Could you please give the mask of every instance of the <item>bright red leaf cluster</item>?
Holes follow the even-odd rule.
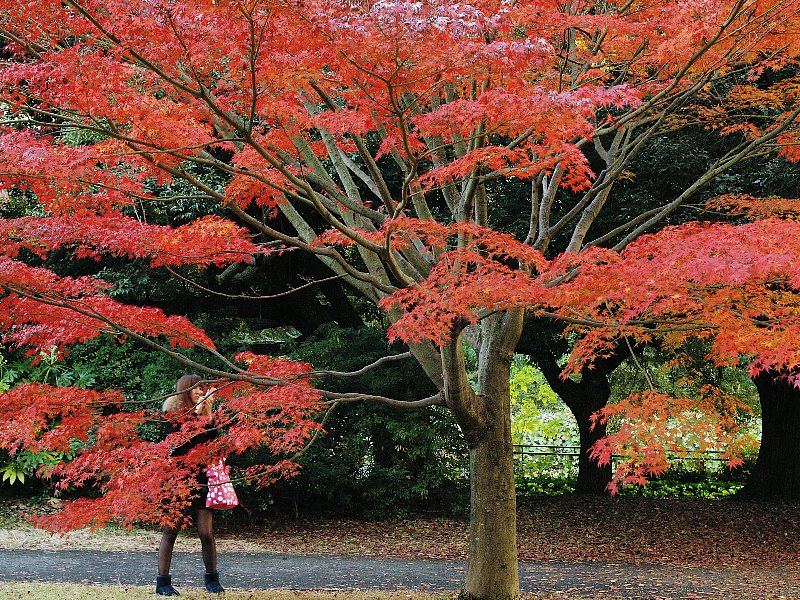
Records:
[[[499,310],[551,311],[588,329],[574,356],[575,364],[590,362],[623,335],[645,340],[659,334],[676,346],[685,334],[714,336],[714,359],[731,362],[745,352],[757,355],[752,369],[779,368],[800,363],[796,350],[796,231],[793,224],[771,220],[745,227],[684,225],[638,241],[621,254],[594,248],[546,261],[540,252],[490,229],[484,183],[508,178],[532,180],[559,172],[558,186],[584,191],[596,180],[583,149],[629,125],[660,122],[665,105],[687,109],[670,113],[677,126],[703,114],[724,131],[752,135],[772,131],[778,118],[756,123],[742,116],[766,96],[743,84],[726,104],[709,92],[697,103],[690,102],[728,69],[759,59],[758,70],[787,66],[797,54],[797,1],[665,0],[584,6],[541,0],[407,1],[241,0],[0,0],[3,63],[0,67],[0,99],[6,107],[0,134],[0,186],[33,195],[43,216],[0,220],[0,326],[6,342],[38,349],[81,341],[108,332],[213,349],[212,341],[188,320],[112,301],[103,282],[58,277],[17,260],[28,252],[41,256],[65,247],[79,257],[117,256],[148,261],[150,266],[218,265],[247,260],[260,250],[241,226],[213,216],[174,229],[147,224],[131,217],[143,202],[154,200],[153,185],[179,181],[269,238],[317,252],[399,317],[390,334],[409,341],[449,342],[460,327]],[[147,446],[136,437],[137,427],[158,416],[135,410],[101,418],[90,407],[101,400],[75,390],[63,409],[89,411],[47,416],[48,426],[81,422],[101,443],[55,471],[67,483],[95,483],[105,491],[101,499],[72,504],[66,526],[103,522],[114,514],[158,520],[159,499],[187,502],[193,472],[213,455],[266,444],[282,455],[299,447],[317,427],[312,419],[319,406],[305,366],[244,354],[245,367],[222,377],[223,416],[230,420],[228,435],[176,462],[181,484],[164,474],[170,440]],[[52,389],[28,387],[3,400],[51,410]],[[776,140],[792,139],[792,89],[786,88],[766,107],[789,116]],[[292,225],[280,231],[252,215],[279,212]],[[336,252],[342,244],[356,244],[367,269]],[[42,442],[41,415],[31,413],[30,448]],[[294,468],[284,462],[250,475],[266,479]],[[205,168],[222,177],[206,181],[195,173]]]
[[[184,317],[175,315],[167,316],[160,309],[132,306],[115,301],[102,293],[110,287],[102,281],[88,277],[76,279],[58,277],[48,269],[31,267],[9,258],[0,256],[0,288],[6,292],[0,300],[0,340],[11,345],[36,350],[46,350],[53,346],[61,347],[94,338],[103,333],[114,333],[123,336],[137,334],[144,336],[166,338],[173,347],[197,345],[214,348],[213,341],[201,330]]]
[[[260,253],[261,249],[252,242],[246,230],[220,217],[208,216],[176,228],[148,224],[115,212],[100,215],[67,215],[42,218],[30,217],[3,220],[0,224],[0,240],[6,247],[5,256],[16,257],[23,248],[44,257],[53,250],[68,247],[76,258],[99,258],[105,255],[147,259],[152,266],[197,264],[222,266],[233,262],[252,261],[252,255]]]
[[[562,313],[567,318],[576,316],[598,327],[578,345],[574,356],[576,367],[595,356],[600,348],[623,335],[642,340],[657,334],[676,346],[688,336],[713,337],[711,358],[721,364],[735,363],[742,357],[758,357],[751,364],[751,373],[766,369],[785,371],[800,363],[798,288],[800,281],[797,259],[800,248],[800,224],[773,218],[740,225],[689,223],[640,238],[619,254],[598,251],[590,260],[581,260],[578,274],[568,283],[553,288],[554,304],[570,308]]]
[[[795,221],[770,218],[742,225],[691,223],[642,237],[619,254],[596,250],[590,260],[574,259],[555,272],[565,276],[573,269],[571,280],[552,289],[555,311],[573,323],[571,330],[584,333],[574,348],[568,369],[577,371],[618,344],[657,343],[664,351],[675,350],[691,338],[708,338],[711,350],[707,358],[716,364],[747,367],[751,376],[766,371],[798,381],[797,366],[800,362],[800,272],[796,263],[800,247],[800,225]],[[751,440],[739,428],[738,415],[749,410],[734,398],[725,397],[717,390],[706,387],[690,399],[669,398],[654,391],[629,398],[602,410],[595,418],[606,420],[624,413],[622,428],[597,444],[593,453],[603,462],[608,462],[611,452],[619,456],[612,491],[621,483],[642,483],[646,475],[660,474],[669,463],[668,455],[719,447],[731,466],[737,464],[739,451]],[[772,207],[784,214],[792,202],[780,200]],[[767,206],[764,200],[750,203],[751,207]]]
[[[100,527],[111,519],[128,526],[136,522],[183,523],[186,508],[196,493],[196,473],[220,457],[230,456],[255,448],[268,449],[276,458],[274,464],[254,466],[237,476],[255,485],[266,485],[278,478],[293,474],[297,468],[291,455],[301,450],[320,426],[315,417],[322,408],[319,392],[312,387],[309,366],[252,354],[239,357],[249,366],[243,377],[252,381],[216,382],[221,386],[216,395],[221,401],[211,421],[223,433],[212,441],[197,446],[184,456],[169,457],[170,450],[203,431],[210,419],[189,415],[169,415],[184,422],[180,430],[158,441],[165,417],[159,410],[119,410],[125,401],[119,392],[98,392],[77,388],[52,387],[42,384],[24,384],[0,395],[0,446],[14,452],[19,450],[63,452],[69,458],[41,474],[56,479],[58,489],[96,487],[104,493],[99,497],[69,502],[60,514],[38,520],[41,525],[60,531],[86,526]]]

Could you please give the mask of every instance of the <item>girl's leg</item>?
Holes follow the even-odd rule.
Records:
[[[171,584],[170,568],[174,545],[178,534],[178,529],[166,526],[162,529],[162,538],[159,546],[158,561],[158,575],[156,581],[156,594],[166,596],[178,596],[179,594]]]
[[[213,528],[213,511],[205,509],[197,509],[197,515],[196,522],[198,533],[201,543],[203,561],[207,573],[217,573],[217,562],[216,543]]]
[[[213,511],[205,509],[198,509],[196,523],[201,543],[203,559],[206,571],[204,578],[206,590],[212,593],[220,593],[224,592],[224,588],[219,584],[219,575],[217,571],[217,564],[216,543],[213,531]]]
[[[176,528],[164,526],[158,552],[158,574],[161,576],[169,575],[174,546],[179,530]]]

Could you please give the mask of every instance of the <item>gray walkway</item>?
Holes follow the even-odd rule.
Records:
[[[800,598],[800,585],[797,572],[769,571],[738,573],[728,570],[706,570],[603,563],[526,563],[519,567],[523,591],[545,594],[563,592],[584,595],[603,594],[634,599],[727,599],[764,598],[765,584],[771,597]],[[456,561],[433,561],[264,554],[223,553],[219,558],[221,581],[228,588],[254,589],[385,590],[452,591],[462,588],[464,577],[464,564]],[[52,551],[24,550],[0,550],[0,581],[38,581],[152,585],[155,573],[155,554],[140,552],[103,552],[80,550]],[[173,580],[176,587],[201,587],[203,569],[199,554],[176,553],[173,562]]]

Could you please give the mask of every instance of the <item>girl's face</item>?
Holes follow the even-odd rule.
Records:
[[[205,393],[205,389],[199,386],[197,386],[189,390],[189,395],[193,403],[197,404]]]

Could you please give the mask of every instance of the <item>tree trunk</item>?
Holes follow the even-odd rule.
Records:
[[[561,378],[561,371],[554,359],[538,356],[536,362],[549,384],[567,406],[575,417],[579,431],[580,444],[576,493],[600,495],[607,493],[607,485],[611,481],[612,465],[600,466],[596,461],[591,459],[589,453],[592,445],[606,434],[606,426],[598,423],[592,430],[590,417],[595,412],[605,407],[610,399],[611,391],[607,375],[618,365],[617,361],[607,360],[591,369],[583,369],[580,381]]]
[[[487,318],[481,324],[481,341],[478,356],[478,395],[483,404],[485,422],[479,435],[469,443],[471,472],[471,508],[468,569],[466,583],[466,594],[473,598],[517,598],[520,594],[516,537],[516,489],[513,470],[514,464],[510,409],[510,369],[514,351],[522,329],[522,314],[513,312]]]
[[[466,597],[477,599],[514,599],[520,596],[516,534],[516,493],[513,469],[513,448],[510,413],[510,368],[514,349],[522,327],[522,312],[509,312],[486,317],[481,323],[477,394],[472,389],[466,376],[461,335],[442,349],[442,363],[447,403],[464,433],[470,452],[471,505],[468,548],[469,552],[465,590]]]
[[[480,443],[470,449],[471,487],[471,502],[468,563],[465,591],[470,598],[517,598],[519,594],[519,582],[516,537],[516,499],[511,438],[504,429],[493,428],[484,435]]]
[[[785,379],[777,378],[772,373],[761,373],[753,379],[759,394],[762,411],[762,436],[758,459],[747,483],[739,495],[746,498],[765,498],[800,499],[800,390]]]
[[[590,451],[594,443],[606,435],[606,424],[597,423],[592,429],[590,418],[591,414],[606,406],[611,393],[604,396],[589,392],[582,398],[585,402],[575,405],[568,402],[567,404],[576,419],[579,430],[580,447],[578,465],[578,474],[575,491],[582,494],[602,495],[607,493],[607,488],[612,476],[612,467],[610,463],[603,466],[599,465],[597,461],[590,458]]]

